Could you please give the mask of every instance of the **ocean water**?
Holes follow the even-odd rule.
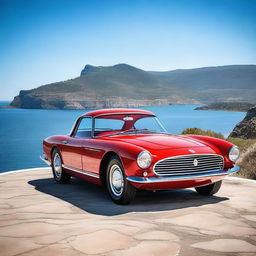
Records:
[[[48,166],[38,158],[42,152],[42,140],[49,136],[59,134],[68,134],[75,121],[80,115],[89,110],[45,110],[23,109],[16,109],[0,108],[0,172],[4,172],[12,170],[45,166]],[[244,118],[245,113],[239,112],[215,111],[195,111],[194,109],[198,105],[170,105],[166,106],[152,106],[143,108],[156,113],[158,117],[169,133],[174,134],[178,134],[186,128],[197,127],[204,129],[211,129],[217,132],[220,132],[226,136],[229,134],[237,123]],[[8,105],[8,102],[0,102],[0,106]]]

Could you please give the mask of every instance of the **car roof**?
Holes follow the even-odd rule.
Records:
[[[103,115],[109,115],[114,114],[112,115],[119,114],[128,114],[133,115],[131,114],[149,115],[154,116],[156,115],[151,112],[146,110],[135,109],[123,108],[116,108],[112,109],[101,109],[93,111],[88,112],[82,115],[82,117],[88,116],[93,117],[95,117]]]

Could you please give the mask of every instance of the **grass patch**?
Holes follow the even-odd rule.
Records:
[[[244,139],[238,138],[228,137],[226,140],[230,142],[239,147],[239,148],[241,152],[242,153],[246,152],[248,150],[256,143],[256,139]]]
[[[242,177],[252,179],[256,179],[256,139],[248,139],[234,138],[230,137],[226,138],[220,133],[217,133],[211,130],[203,130],[199,128],[188,128],[184,130],[183,130],[182,134],[194,134],[208,136],[214,137],[226,140],[230,142],[239,147],[241,154],[241,155],[237,163],[241,168],[241,170],[235,175]]]

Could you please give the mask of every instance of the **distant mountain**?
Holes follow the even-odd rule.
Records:
[[[14,99],[10,105],[23,108],[76,109],[107,107],[136,107],[149,105],[178,104],[210,103],[218,101],[233,102],[247,102],[256,103],[256,65],[243,65],[201,68],[195,69],[167,71],[166,72],[146,71],[137,68],[126,64],[120,64],[112,66],[98,66],[86,65],[82,71],[79,77],[65,81],[44,85],[31,90],[22,90]]]
[[[195,110],[208,110],[233,111],[247,112],[248,110],[254,106],[254,104],[252,104],[244,102],[215,102],[217,103],[213,103],[199,107],[196,107]]]

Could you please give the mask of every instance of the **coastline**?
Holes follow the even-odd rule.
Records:
[[[203,110],[216,111],[220,111],[239,112],[246,112],[253,107],[254,107],[255,104],[247,102],[215,102],[217,103],[212,103],[205,105],[200,106],[195,108],[195,110]]]
[[[226,109],[215,109],[213,108],[209,109],[211,108],[207,109],[196,109],[196,108],[193,110],[202,111],[218,111],[233,112],[243,112],[244,113],[248,111],[242,110],[238,110],[232,109],[234,110]]]

